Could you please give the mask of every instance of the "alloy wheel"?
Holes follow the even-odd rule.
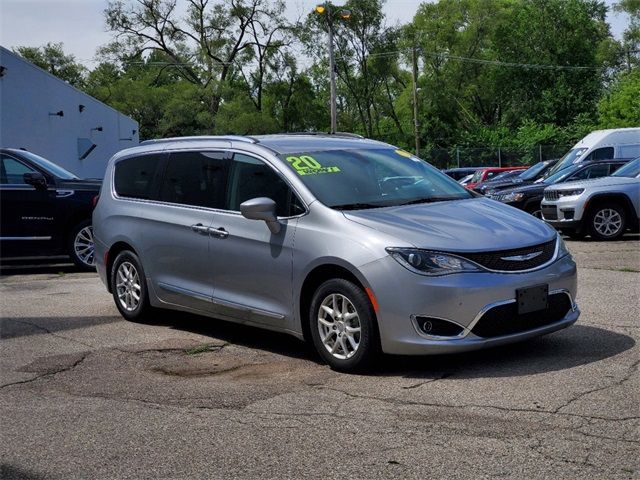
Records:
[[[605,237],[610,237],[616,235],[621,229],[623,221],[619,212],[610,208],[605,208],[598,211],[593,218],[593,227],[599,234]]]
[[[322,302],[318,314],[318,329],[322,343],[328,352],[334,357],[342,360],[350,358],[356,353],[360,345],[361,331],[361,325],[359,316],[354,305],[346,296],[339,294],[329,294]]]
[[[89,225],[79,230],[75,236],[73,246],[75,254],[80,261],[88,267],[92,267],[95,265],[94,248],[93,228]]]
[[[139,275],[135,267],[132,263],[125,261],[119,265],[116,274],[116,287],[118,299],[121,305],[126,311],[131,312],[135,310],[140,303],[141,297],[141,288]]]

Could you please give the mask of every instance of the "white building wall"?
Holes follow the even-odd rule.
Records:
[[[119,150],[138,145],[139,141],[139,128],[137,122],[43,70],[4,48],[0,46],[0,147],[25,148],[58,164],[83,178],[102,178],[109,158]],[[78,144],[80,138],[97,145],[86,158],[81,159]],[[59,111],[63,111],[63,116],[51,115]],[[102,126],[102,132],[96,129]]]

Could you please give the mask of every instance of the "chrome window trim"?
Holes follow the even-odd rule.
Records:
[[[50,236],[37,236],[23,237],[14,236],[10,237],[0,237],[0,240],[3,241],[7,240],[14,241],[35,241],[50,240],[53,238]]]
[[[124,160],[141,156],[146,155],[158,154],[160,152],[148,152],[150,153],[134,154],[118,159],[113,165],[111,170],[110,187],[112,198],[121,201],[127,201],[157,205],[166,205],[196,210],[207,211],[214,213],[221,213],[242,216],[239,211],[230,210],[176,203],[159,200],[120,196],[115,189],[115,171],[117,164]],[[284,217],[276,217],[281,220],[297,219],[309,214],[309,205],[304,200],[298,191],[291,183],[273,164],[262,157],[250,152],[235,148],[223,148],[223,152],[241,153],[255,158],[262,161],[275,171],[278,176],[289,186],[305,209],[303,213],[296,215]],[[210,149],[194,148],[164,149],[160,153],[181,152],[196,152],[219,151],[214,146]]]

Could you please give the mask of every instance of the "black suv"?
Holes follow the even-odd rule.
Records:
[[[563,169],[548,177],[540,179],[532,184],[510,189],[498,191],[494,193],[489,193],[485,196],[528,212],[539,218],[542,218],[541,209],[541,202],[543,198],[544,189],[550,185],[578,180],[582,180],[603,177],[610,175],[623,165],[629,161],[629,159],[620,159],[616,160],[602,160],[587,162],[582,162]]]
[[[101,186],[101,180],[83,180],[57,165],[39,156],[27,151],[17,149],[1,148],[0,153],[0,206],[1,210],[0,241],[0,254],[2,258],[44,256],[67,254],[81,268],[88,270],[94,268],[94,252],[91,219],[92,210]]]

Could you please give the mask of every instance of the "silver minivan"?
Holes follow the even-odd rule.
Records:
[[[559,330],[573,324],[580,315],[576,303],[576,266],[559,235],[550,226],[526,213],[468,191],[424,161],[394,146],[350,135],[290,134],[253,137],[191,137],[153,141],[120,152],[111,159],[93,217],[97,270],[124,318],[136,321],[153,319],[158,309],[180,310],[283,332],[311,341],[323,359],[337,370],[352,371],[369,365],[382,352],[393,354],[430,354],[460,352],[518,341]]]

